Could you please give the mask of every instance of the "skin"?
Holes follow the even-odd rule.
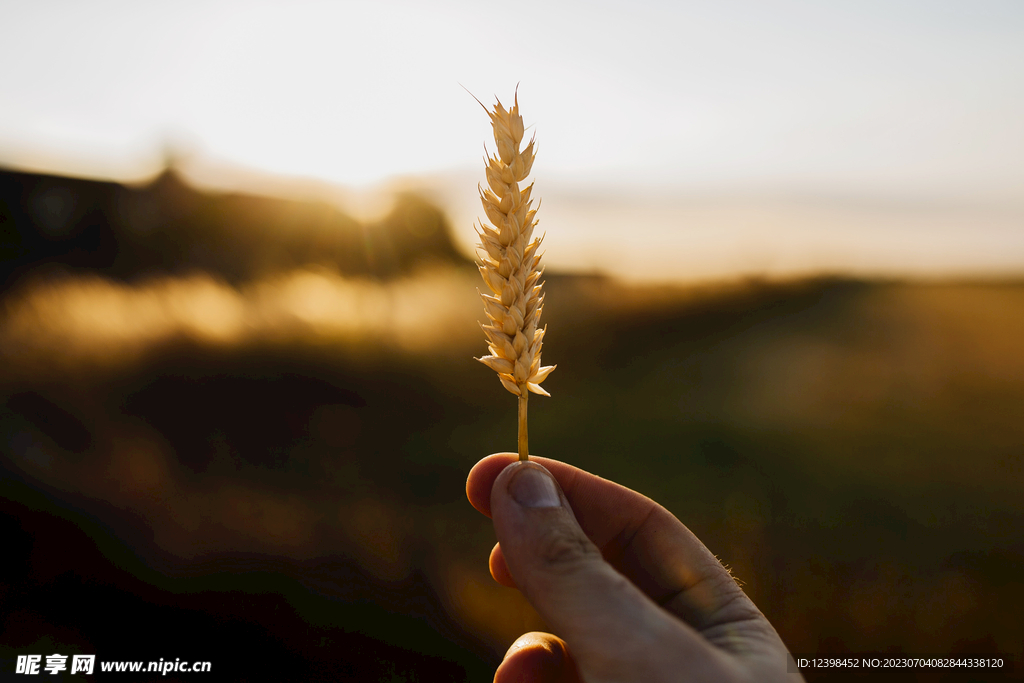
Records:
[[[800,674],[787,673],[787,650],[775,630],[709,550],[671,513],[639,493],[555,460],[534,457],[522,464],[513,453],[490,455],[476,464],[467,479],[467,496],[474,507],[493,520],[498,541],[490,555],[490,573],[499,584],[519,589],[558,635],[528,632],[513,644],[495,674],[496,683],[528,681],[565,682],[801,681]]]

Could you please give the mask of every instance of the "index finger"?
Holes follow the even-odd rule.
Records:
[[[556,479],[571,506],[582,529],[601,551],[605,559],[653,600],[700,630],[734,619],[763,616],[742,592],[715,556],[673,515],[654,501],[630,489],[556,460],[531,456],[533,460],[547,468]],[[485,457],[471,469],[467,482],[467,496],[476,509],[489,517],[491,490],[495,479],[504,468],[518,459],[514,453],[502,453]],[[723,613],[724,606],[729,606],[728,613]]]

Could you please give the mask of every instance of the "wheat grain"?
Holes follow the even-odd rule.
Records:
[[[519,398],[519,459],[528,460],[527,419],[527,399],[530,392],[550,396],[540,385],[556,366],[540,366],[545,328],[538,327],[543,305],[539,247],[543,238],[532,239],[537,221],[531,198],[533,183],[520,190],[530,172],[535,158],[535,137],[520,151],[525,130],[516,95],[513,107],[506,110],[498,100],[492,111],[485,108],[491,120],[497,154],[485,157],[487,188],[477,187],[488,223],[481,221],[478,226],[480,262],[478,267],[490,293],[481,293],[489,324],[482,326],[491,354],[477,359],[495,371],[504,387]]]

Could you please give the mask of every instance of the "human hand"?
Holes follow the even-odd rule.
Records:
[[[502,585],[518,588],[560,636],[532,632],[515,641],[495,674],[495,683],[518,681],[654,682],[663,681],[801,681],[801,675],[787,672],[787,649],[772,626],[743,592],[725,568],[685,526],[662,506],[634,491],[557,461],[540,457],[520,464],[515,454],[495,454],[478,461],[467,478],[467,496],[475,508],[493,519],[498,542],[490,554],[490,574]]]

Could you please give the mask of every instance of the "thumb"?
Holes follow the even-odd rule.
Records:
[[[491,492],[491,512],[502,553],[517,586],[558,635],[565,640],[576,659],[585,680],[660,680],[666,671],[678,671],[677,664],[719,660],[719,653],[691,628],[657,605],[604,560],[599,550],[584,533],[557,482],[543,466],[533,462],[517,462],[506,467],[496,479]]]

